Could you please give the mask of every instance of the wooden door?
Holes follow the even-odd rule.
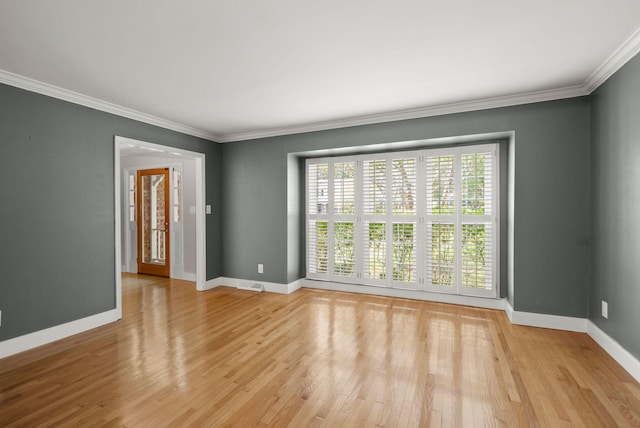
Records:
[[[170,193],[169,168],[155,168],[157,169],[138,170],[137,175],[137,231],[138,273],[156,275],[170,277]]]

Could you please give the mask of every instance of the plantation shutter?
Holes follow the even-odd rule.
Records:
[[[417,208],[417,170],[418,158],[416,153],[399,153],[393,155],[391,162],[391,205],[389,214],[390,238],[388,257],[390,257],[392,286],[399,288],[416,288],[418,284],[417,269],[417,227],[418,223]]]
[[[375,285],[387,285],[387,222],[388,188],[387,177],[388,159],[373,158],[362,161],[363,169],[363,220],[362,224],[364,241],[362,245],[363,253],[363,270],[362,275],[364,283]]]
[[[333,213],[334,217],[333,228],[333,274],[340,277],[354,277],[356,273],[355,270],[355,225],[356,221],[355,212],[356,199],[355,190],[356,164],[354,160],[350,162],[337,162],[333,164],[333,194],[334,206]]]
[[[307,198],[308,202],[307,207],[307,264],[308,276],[312,278],[321,278],[328,273],[328,243],[329,183],[329,163],[319,163],[317,164],[309,164],[307,170]]]
[[[495,290],[497,283],[497,217],[495,200],[497,195],[496,146],[461,148],[460,160],[461,180],[461,243],[460,280],[461,294],[478,295],[495,295]]]
[[[498,197],[497,144],[483,145],[307,160],[307,276],[311,278],[370,285],[497,298],[498,246]]]
[[[426,251],[425,290],[465,295],[496,297],[498,256],[497,247],[497,144],[428,151],[425,158],[426,190],[425,241]]]
[[[426,286],[433,291],[448,292],[454,292],[457,278],[455,266],[456,204],[454,156],[450,151],[435,151],[430,155],[425,157],[426,175],[426,206],[425,225],[426,237],[425,242],[426,250],[425,265]]]

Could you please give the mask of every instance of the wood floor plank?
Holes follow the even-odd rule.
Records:
[[[570,426],[640,426],[640,385],[585,334],[510,325],[504,312],[427,302],[308,289],[302,289],[290,295],[259,293],[225,287],[198,293],[191,282],[141,275],[123,275],[123,316],[122,320],[0,361],[0,427],[62,426],[153,427],[171,426],[314,427],[355,426],[361,427]]]

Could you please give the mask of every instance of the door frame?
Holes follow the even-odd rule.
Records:
[[[206,284],[206,223],[205,210],[206,192],[205,169],[205,154],[133,139],[115,135],[114,140],[114,197],[115,207],[114,211],[115,227],[115,279],[116,309],[120,319],[122,315],[122,293],[121,232],[121,195],[122,189],[120,165],[121,151],[121,146],[135,146],[157,152],[159,151],[195,160],[196,214],[196,289],[200,291],[205,290]]]
[[[136,172],[136,207],[137,239],[137,258],[138,272],[162,276],[169,278],[171,277],[171,270],[173,261],[171,256],[172,250],[171,243],[173,240],[171,234],[173,229],[172,209],[172,200],[171,195],[172,191],[171,170],[167,167],[161,168],[152,168],[138,169]],[[142,184],[144,176],[162,176],[164,181],[163,193],[164,229],[164,264],[160,265],[144,262],[143,257],[144,237],[147,222],[144,213],[146,204],[142,203],[146,199]],[[153,183],[150,192],[153,193]],[[141,227],[143,222],[145,227]],[[153,202],[149,203],[153,206]]]

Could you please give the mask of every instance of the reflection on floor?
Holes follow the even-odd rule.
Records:
[[[7,359],[0,361],[0,426],[74,425],[139,426],[288,426],[292,427],[409,426],[620,426],[640,424],[640,385],[586,335],[510,325],[503,312],[427,302],[306,289],[287,295],[246,291],[225,287],[198,293],[193,282],[127,274],[123,276],[123,320]]]

